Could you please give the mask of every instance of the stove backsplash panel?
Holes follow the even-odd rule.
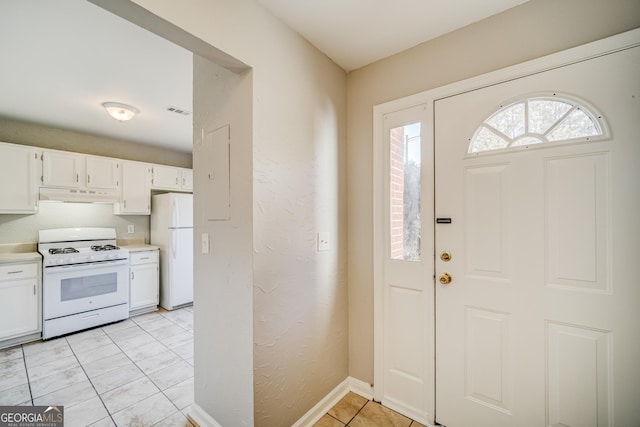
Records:
[[[73,203],[51,202],[40,202],[39,213],[31,215],[0,215],[0,244],[32,242],[36,243],[38,239],[38,231],[42,229],[81,227],[106,227],[115,228],[118,239],[134,239],[149,242],[149,216],[139,215],[113,215],[113,204]],[[130,225],[134,226],[134,233],[127,233]]]

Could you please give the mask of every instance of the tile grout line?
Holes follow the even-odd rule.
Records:
[[[65,336],[64,338],[77,361],[86,377],[106,411],[109,417],[116,427],[118,427],[111,413],[107,407],[102,397],[98,392],[90,377],[86,371],[84,366],[80,361],[76,353],[71,345]],[[110,336],[108,336],[101,327],[100,329],[106,336],[113,342]],[[99,419],[95,422],[100,421]]]
[[[348,422],[345,426],[348,427],[349,425],[356,417],[362,410],[370,401],[368,399],[362,406],[354,415]]]
[[[166,394],[149,376],[134,360],[130,358],[128,354],[111,338],[107,332],[103,331],[109,338],[122,352],[132,363],[137,368],[144,374],[144,377],[148,379],[171,404],[176,408],[177,412],[182,413],[181,409],[176,406],[175,404]],[[146,334],[152,337],[155,341],[163,346],[181,360],[186,362],[186,360],[176,353],[145,329],[137,322],[134,319],[135,317],[130,320]],[[147,397],[133,404],[121,409],[124,410],[133,406],[147,399],[152,396],[147,396]],[[189,334],[189,331],[167,318],[158,313],[162,317],[175,324]],[[107,407],[107,412],[112,415],[108,408]],[[172,364],[167,366],[173,366]]]
[[[139,369],[145,378],[158,389],[158,392],[162,394],[171,404],[175,411],[170,414],[167,418],[175,416],[179,413],[190,423],[184,414],[182,409],[167,395],[166,390],[192,378],[193,376],[172,385],[163,390],[160,384],[153,381],[149,375],[160,369],[164,369],[182,362],[188,365],[192,368],[194,366],[188,360],[193,358],[193,354],[187,353],[188,358],[184,357],[176,352],[166,344],[142,326],[145,322],[138,323],[133,316],[130,321],[145,334],[152,338],[154,343],[159,343],[164,349],[161,353],[169,352],[179,360],[148,373],[144,370],[135,362],[106,330],[102,327],[92,328],[98,329],[108,338],[109,342],[115,346],[135,368]],[[62,336],[61,338],[69,349],[80,367],[83,373],[105,409],[111,422],[115,425],[117,425],[114,418],[115,413],[112,414],[105,403],[103,397],[98,391],[94,382],[87,372],[84,365],[80,360],[78,353],[79,347],[75,350],[67,336]],[[32,387],[32,381],[29,374],[29,370],[26,361],[26,354],[24,344],[20,344],[20,351],[28,388],[30,404],[34,406],[34,393]],[[162,339],[167,339],[184,334],[188,338],[193,336],[193,330],[188,328],[177,322],[170,316],[165,316],[163,312],[158,311],[157,314],[160,318],[168,320],[171,324],[179,327],[180,331]],[[118,412],[125,410],[157,394],[153,394],[130,405],[125,408],[121,408]],[[97,350],[101,345],[96,346],[98,347],[85,349],[87,352]],[[61,388],[60,390],[73,386],[78,383],[74,383]],[[192,316],[193,310],[184,310],[189,312]],[[179,321],[182,321],[182,317],[178,316]],[[106,417],[96,421],[106,420]],[[77,403],[79,404],[85,402],[90,399]],[[185,319],[185,324],[189,323]],[[183,409],[188,409],[188,405]],[[164,422],[159,420],[158,423]],[[112,324],[118,323],[114,321]],[[124,327],[122,330],[128,329]]]
[[[31,382],[29,378],[29,374],[26,362],[26,357],[24,351],[24,346],[22,343],[20,346],[21,353],[22,355],[22,359],[25,371],[26,378],[30,396],[31,404],[33,406],[34,406],[34,402],[33,393],[31,387]]]
[[[177,412],[182,414],[182,410],[166,395],[165,390],[163,390],[149,377],[148,377],[147,373],[143,371],[146,377],[157,387],[159,391],[177,410]],[[175,355],[182,361],[187,361],[172,350],[158,339],[145,330],[145,332],[152,336],[154,340],[162,345]],[[178,326],[182,329],[187,333],[191,333],[189,331],[176,323],[172,320],[164,316],[160,313],[158,315]],[[134,321],[140,328],[144,330],[138,323]],[[142,371],[133,360],[131,361]],[[172,364],[168,366],[173,366]],[[189,422],[191,421],[186,420]],[[172,414],[173,415],[176,413]],[[159,421],[160,422],[163,420]]]

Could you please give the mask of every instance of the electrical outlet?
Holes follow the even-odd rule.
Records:
[[[132,224],[131,224],[127,226],[127,230],[128,234],[133,234],[135,231],[135,226]]]
[[[323,251],[328,251],[330,246],[329,237],[329,232],[318,232],[317,235],[317,250],[318,252]]]

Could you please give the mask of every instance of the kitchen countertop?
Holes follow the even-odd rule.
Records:
[[[133,252],[147,251],[154,250],[158,250],[159,248],[158,246],[147,244],[130,244],[126,245],[118,245],[123,249],[127,249],[130,253]]]
[[[24,252],[22,253],[0,253],[0,263],[6,263],[24,261],[41,261],[42,259],[41,255],[37,252]]]
[[[34,243],[21,243],[17,244],[0,244],[0,263],[5,263],[25,261],[41,261],[42,257],[36,250],[37,245]]]

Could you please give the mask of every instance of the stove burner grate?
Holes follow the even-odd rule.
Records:
[[[102,251],[115,250],[120,249],[119,247],[114,245],[108,244],[104,245],[95,245],[91,246],[91,250],[96,251]]]
[[[71,247],[66,247],[68,248],[53,248],[49,249],[49,254],[62,254],[75,253],[80,252],[76,249]]]

